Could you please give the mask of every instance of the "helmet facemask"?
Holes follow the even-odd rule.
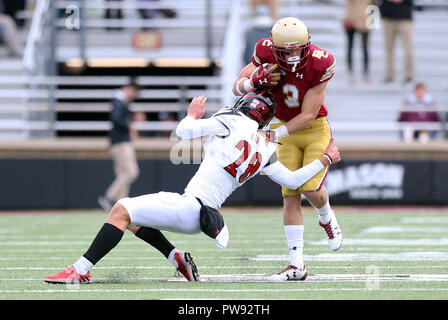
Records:
[[[278,46],[272,45],[271,48],[274,56],[280,68],[293,72],[303,68],[306,64],[308,60],[309,51],[310,45],[309,41],[303,45],[299,45],[296,43],[288,43],[284,46]]]

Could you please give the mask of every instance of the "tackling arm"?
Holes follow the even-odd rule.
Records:
[[[183,139],[192,139],[203,136],[212,135],[228,135],[228,129],[224,127],[224,125],[216,119],[214,118],[200,119],[196,119],[191,116],[187,116],[177,125],[176,132],[177,136]]]
[[[338,162],[341,160],[339,149],[334,144],[334,140],[332,138],[324,153],[324,155],[303,167],[295,171],[288,170],[280,161],[275,161],[263,168],[262,172],[270,177],[274,181],[283,186],[285,186],[291,189],[297,189],[313,177],[325,167]]]
[[[292,171],[286,168],[282,163],[278,161],[264,168],[263,167],[263,172],[271,178],[275,182],[290,189],[297,189],[309,180],[325,167],[324,161],[329,161],[323,157],[319,159],[315,160],[307,165],[295,171]],[[329,162],[326,164],[329,165]]]
[[[203,96],[198,97],[194,97],[188,108],[187,112],[187,116],[177,125],[176,132],[177,136],[183,139],[191,139],[203,136],[212,135],[225,135],[229,133],[227,127],[215,118],[201,119],[205,112],[205,105],[207,98]]]

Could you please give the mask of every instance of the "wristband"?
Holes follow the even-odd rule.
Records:
[[[275,129],[274,128],[276,135],[276,139],[281,139],[286,137],[290,135],[289,134],[286,125],[283,125],[279,127]]]
[[[252,85],[250,79],[246,79],[243,84],[244,88],[244,89],[246,92],[247,93],[255,89]]]
[[[235,87],[237,92],[240,96],[243,96],[244,94],[239,88],[239,83],[240,85],[241,81],[248,79],[246,78],[242,78],[237,81],[239,82],[237,82]]]
[[[331,166],[332,162],[332,159],[326,152],[323,156],[327,158]]]

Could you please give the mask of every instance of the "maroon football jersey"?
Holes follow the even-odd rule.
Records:
[[[309,88],[312,88],[332,78],[334,74],[336,62],[332,54],[311,44],[307,63],[304,67],[295,71],[294,73],[290,70],[281,70],[281,79],[276,87],[270,90],[276,102],[276,110],[275,117],[283,121],[288,121],[301,112],[301,108],[304,97]],[[276,61],[272,52],[271,47],[272,43],[270,38],[263,38],[256,44],[252,58],[252,62],[257,66],[267,63],[276,64]],[[322,105],[316,118],[326,116],[328,112],[326,106]]]

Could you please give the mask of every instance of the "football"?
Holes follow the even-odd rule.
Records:
[[[276,64],[269,63],[265,63],[258,67],[252,72],[251,77],[256,74],[259,70],[261,68],[265,69],[263,70],[268,70],[274,66]],[[281,74],[279,68],[277,68],[270,74],[278,74],[279,77],[281,77]],[[265,90],[269,91],[274,88],[277,84],[273,85],[272,85],[265,87]]]

